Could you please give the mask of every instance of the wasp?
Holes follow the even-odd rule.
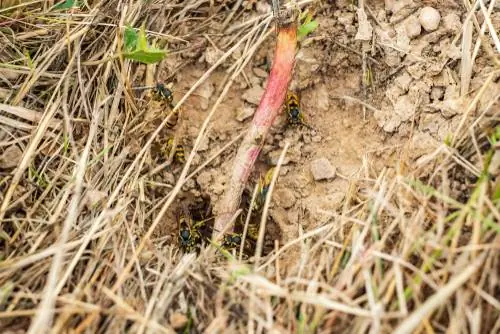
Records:
[[[172,138],[168,138],[166,143],[165,152],[170,156],[173,148],[175,150],[173,154],[174,158],[175,161],[179,163],[185,163],[185,152],[183,146],[178,144],[174,146],[174,139]]]
[[[201,239],[201,235],[199,229],[203,226],[204,222],[194,222],[190,214],[189,210],[184,206],[178,216],[178,220],[179,230],[178,239],[180,247],[185,251],[190,252],[200,243]]]
[[[228,249],[233,249],[239,246],[240,246],[242,239],[242,235],[239,233],[229,233],[224,236],[222,243],[222,247]]]
[[[286,109],[288,124],[293,125],[302,125],[312,129],[312,127],[305,122],[305,118],[301,110],[300,105],[300,100],[297,94],[290,92],[287,92],[285,108]]]
[[[173,92],[162,83],[157,83],[155,87],[156,94],[162,98],[168,105],[172,109],[171,114],[167,117],[166,128],[173,129],[176,125],[178,121],[181,112],[180,108],[175,109],[175,105],[173,102]]]
[[[259,230],[259,225],[257,224],[249,224],[248,227],[247,231],[247,235],[251,240],[256,241],[258,240]]]
[[[258,184],[257,196],[254,203],[253,210],[258,211],[261,209],[265,201],[269,188],[272,178],[274,172],[274,168],[270,168],[266,173],[264,177],[261,176],[259,179]]]
[[[174,106],[173,99],[173,92],[162,83],[158,82],[155,86],[155,91],[158,96],[162,99],[167,102],[168,106],[172,108],[173,109],[175,105]]]

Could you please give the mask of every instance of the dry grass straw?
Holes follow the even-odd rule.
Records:
[[[498,293],[500,210],[493,193],[499,181],[485,176],[489,157],[491,129],[499,124],[496,100],[483,101],[498,75],[492,72],[473,96],[448,147],[444,145],[414,168],[406,171],[384,170],[376,176],[367,168],[358,176],[349,176],[351,187],[341,212],[333,212],[328,223],[305,231],[253,265],[240,261],[223,259],[211,246],[197,255],[180,255],[174,242],[155,230],[174,225],[164,216],[171,208],[183,183],[198,173],[239,138],[239,134],[192,172],[191,164],[219,104],[262,41],[269,36],[270,14],[244,20],[234,9],[229,17],[224,7],[209,1],[159,3],[146,7],[146,2],[86,1],[78,12],[54,12],[36,2],[24,2],[11,9],[0,9],[3,20],[0,25],[0,86],[11,93],[0,103],[0,154],[15,145],[22,153],[15,168],[1,174],[0,187],[0,328],[37,332],[107,332],[172,333],[175,327],[188,322],[194,331],[262,332],[266,331],[331,332],[432,332],[468,328],[473,332],[496,332],[500,329]],[[186,52],[197,48],[191,41],[204,34],[210,24],[216,23],[239,38],[224,39],[226,53],[180,101],[178,107],[223,62],[229,70],[218,99],[206,120],[176,184],[162,197],[146,186],[159,171],[149,168],[149,148],[167,121],[152,129],[130,89],[136,65],[116,56],[122,45],[122,28],[127,22],[137,26],[144,22],[155,38],[168,40],[171,48]],[[485,31],[489,31],[495,48],[499,47],[491,31],[491,20],[485,20],[464,43],[471,46],[461,79],[465,88],[479,50],[488,41]],[[230,54],[242,44],[243,57],[231,63]],[[151,18],[161,18],[159,28]],[[480,3],[482,12],[491,10]],[[134,148],[133,138],[141,149]]]

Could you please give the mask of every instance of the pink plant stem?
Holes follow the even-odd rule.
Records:
[[[236,155],[229,183],[220,204],[221,213],[217,218],[214,225],[214,236],[224,230],[226,225],[239,207],[243,190],[257,158],[265,141],[266,136],[270,128],[277,116],[281,113],[283,104],[291,77],[294,65],[297,43],[297,27],[295,21],[278,27],[277,39],[273,63],[265,91],[262,97],[247,134],[243,139]],[[232,226],[229,231],[233,230]]]

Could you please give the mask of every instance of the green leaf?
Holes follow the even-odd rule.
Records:
[[[318,22],[316,20],[312,20],[312,16],[309,12],[308,14],[305,18],[303,23],[299,26],[298,31],[298,39],[301,40],[311,33],[315,31],[316,30],[318,26]]]
[[[131,27],[126,27],[124,35],[125,46],[125,50],[123,54],[125,58],[137,61],[143,63],[147,64],[151,64],[156,63],[164,59],[166,55],[166,51],[149,45],[148,44],[147,38],[144,25],[143,25],[137,34],[135,29]]]
[[[80,1],[74,0],[66,0],[64,1],[59,3],[54,6],[54,9],[59,10],[63,10],[70,9],[76,7],[80,7]]]
[[[131,51],[136,48],[138,37],[137,33],[135,29],[129,26],[126,26],[124,33],[124,37],[125,49],[127,51]]]
[[[139,31],[138,35],[137,44],[137,49],[142,50],[147,50],[148,48],[148,46],[146,34],[144,24]]]
[[[163,50],[155,49],[150,49],[146,50],[137,50],[132,52],[128,52],[124,53],[125,58],[126,58],[147,64],[153,64],[159,62],[165,58],[166,54],[167,53]]]

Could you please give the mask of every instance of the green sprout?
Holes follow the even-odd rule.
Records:
[[[306,36],[310,34],[316,30],[318,26],[318,21],[314,20],[313,19],[312,13],[308,10],[306,10],[306,11],[300,14],[299,19],[300,24],[298,28],[298,31],[297,38],[299,41],[303,40]]]
[[[123,56],[128,59],[134,60],[143,63],[148,64],[152,64],[157,63],[164,59],[166,55],[166,50],[159,49],[154,46],[148,44],[144,24],[139,31],[129,26],[126,27],[124,33],[124,49]]]

